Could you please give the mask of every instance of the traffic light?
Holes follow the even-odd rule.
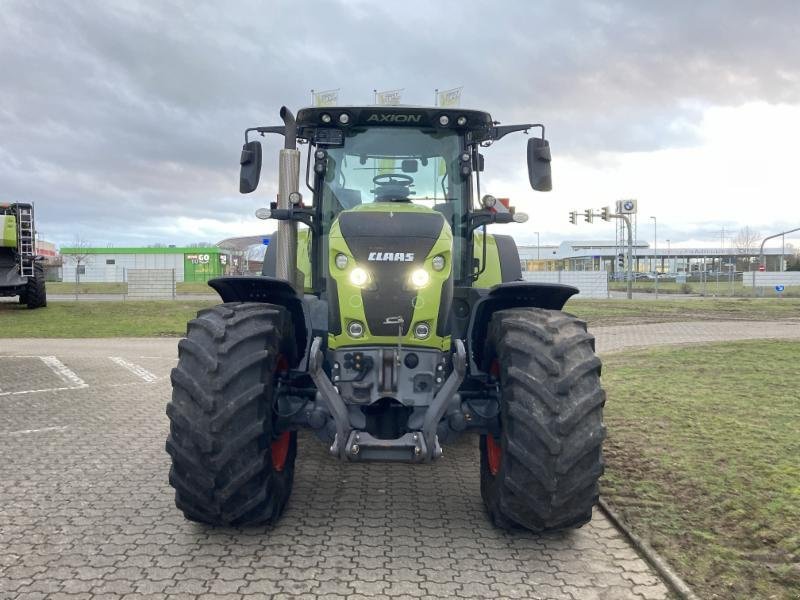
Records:
[[[624,267],[624,253],[618,253],[617,258],[617,263],[620,268]]]
[[[610,207],[606,206],[601,209],[601,219],[605,221],[609,221],[610,219]]]
[[[571,224],[576,225],[577,223],[577,218],[578,212],[576,211],[572,211],[571,210],[569,219]]]
[[[584,212],[584,216],[585,222],[590,223],[594,222],[593,221],[593,213],[592,209],[586,209]]]

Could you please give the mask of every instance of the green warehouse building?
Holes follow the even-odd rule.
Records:
[[[236,272],[240,258],[229,251],[218,247],[173,247],[123,247],[87,248],[65,247],[61,248],[63,281],[75,281],[78,274],[81,282],[127,282],[127,271],[134,269],[167,269],[174,270],[176,282],[206,281],[215,277]]]

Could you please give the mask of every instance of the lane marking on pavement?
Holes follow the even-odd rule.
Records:
[[[49,427],[38,429],[21,430],[17,431],[4,432],[0,432],[0,436],[20,435],[25,434],[45,432],[58,431],[62,431],[68,429],[68,426],[59,426],[57,427]]]
[[[116,356],[112,356],[108,358],[118,365],[124,368],[148,383],[154,383],[159,379],[156,375],[137,364],[131,362],[121,357]]]
[[[67,391],[83,389],[90,387],[88,384],[79,385],[79,386],[61,387],[48,388],[29,390],[24,390],[9,392],[1,392],[0,397],[38,393],[50,392]]]
[[[54,372],[64,383],[71,384],[75,387],[87,387],[87,384],[74,372],[54,356],[39,356],[40,360]]]

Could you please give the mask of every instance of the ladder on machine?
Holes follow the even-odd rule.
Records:
[[[29,205],[17,204],[17,227],[18,243],[19,265],[20,275],[23,277],[34,277],[35,240],[34,223],[33,206]]]

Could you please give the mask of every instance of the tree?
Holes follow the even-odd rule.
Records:
[[[753,256],[759,244],[761,237],[760,231],[752,230],[748,225],[741,229],[734,239],[733,243],[739,254],[744,256],[747,261],[749,272],[751,269]]]
[[[89,243],[78,235],[76,235],[72,247],[75,252],[66,255],[68,260],[75,265],[75,290],[76,300],[79,291],[81,268],[88,264],[90,255],[87,249],[91,246]]]

